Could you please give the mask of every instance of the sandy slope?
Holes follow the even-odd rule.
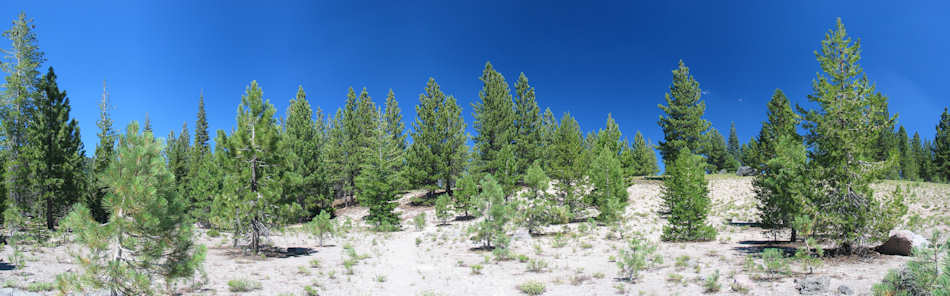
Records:
[[[709,176],[713,206],[710,221],[721,232],[717,241],[702,243],[659,243],[658,253],[663,259],[663,263],[648,270],[636,284],[617,281],[618,266],[611,259],[625,243],[608,237],[609,229],[600,227],[584,232],[587,222],[547,227],[550,232],[562,231],[566,234],[518,238],[513,243],[513,253],[544,261],[549,266],[541,272],[529,272],[526,264],[515,260],[499,262],[491,259],[490,252],[474,250],[466,230],[474,221],[456,221],[444,226],[435,226],[433,209],[409,206],[409,193],[398,208],[404,220],[405,230],[393,233],[375,233],[363,230],[355,230],[329,241],[327,246],[319,247],[316,240],[291,228],[271,238],[274,246],[312,248],[313,254],[282,258],[249,256],[230,248],[230,241],[225,237],[212,238],[202,235],[200,240],[210,248],[205,267],[209,282],[200,291],[180,290],[189,294],[229,295],[227,281],[237,279],[248,279],[261,282],[261,289],[242,294],[251,295],[303,294],[305,286],[313,285],[322,295],[519,295],[516,285],[535,279],[545,284],[548,295],[694,295],[703,293],[702,279],[719,270],[722,289],[718,294],[740,294],[729,289],[735,281],[750,289],[747,295],[795,295],[794,279],[804,276],[797,265],[792,265],[793,275],[770,281],[751,280],[754,273],[742,269],[746,256],[756,256],[774,237],[785,238],[786,234],[770,234],[760,229],[743,225],[754,220],[756,215],[750,177]],[[832,290],[845,284],[860,294],[869,294],[871,285],[880,280],[888,269],[900,266],[908,258],[893,256],[874,256],[870,258],[837,258],[826,260],[816,275],[830,277]],[[910,211],[903,226],[920,232],[935,229],[949,230],[950,186],[933,184],[908,184]],[[639,180],[628,189],[630,204],[626,211],[627,225],[649,240],[657,241],[664,222],[658,215],[660,185],[659,181]],[[63,248],[42,248],[32,255],[33,260],[24,270],[0,270],[0,284],[11,279],[18,284],[36,281],[51,281],[57,273],[75,268]],[[349,257],[342,246],[348,244],[367,257],[352,267],[353,274],[348,274],[342,262]],[[417,231],[411,225],[411,218],[424,211],[429,218],[425,230]],[[367,211],[361,208],[349,208],[340,211],[341,219],[362,217]],[[879,192],[890,192],[899,182],[886,182],[876,186]],[[688,256],[686,266],[676,266],[676,257]],[[473,265],[482,265],[481,274],[473,274]],[[319,260],[319,267],[311,267],[311,260]],[[671,277],[682,276],[682,281],[669,281]]]

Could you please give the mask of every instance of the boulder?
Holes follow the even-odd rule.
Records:
[[[881,245],[874,249],[881,254],[890,255],[910,256],[914,248],[929,246],[929,241],[924,237],[907,230],[897,230],[892,232],[890,238]]]
[[[531,240],[531,236],[527,228],[523,227],[520,227],[516,229],[512,235],[512,239],[516,241],[529,241]]]
[[[837,290],[839,295],[854,295],[854,291],[849,287],[844,285],[840,285]]]
[[[801,279],[795,279],[795,285],[797,291],[802,295],[823,295],[827,292],[830,282],[829,278],[823,276],[821,277],[808,277]]]
[[[752,168],[748,166],[742,166],[737,169],[736,174],[738,176],[752,176],[754,175],[756,171]]]

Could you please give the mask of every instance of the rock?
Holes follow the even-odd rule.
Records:
[[[837,290],[840,295],[853,295],[854,293],[854,291],[849,287],[844,285],[840,285]]]
[[[828,289],[830,282],[829,278],[821,276],[823,277],[808,277],[801,279],[796,279],[795,284],[796,290],[798,290],[800,295],[821,295],[825,293]]]
[[[750,176],[754,175],[756,171],[752,168],[748,166],[742,166],[737,169],[736,174],[738,176]]]
[[[516,229],[512,235],[512,239],[516,241],[529,241],[531,238],[530,234],[527,228],[523,227],[521,227]]]
[[[912,252],[913,248],[925,247],[929,245],[929,241],[924,237],[907,230],[897,230],[892,232],[890,238],[881,245],[875,248],[876,251],[882,254],[889,255],[893,255],[910,256]]]

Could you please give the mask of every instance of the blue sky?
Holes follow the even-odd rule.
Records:
[[[521,1],[261,1],[150,1],[2,1],[0,17],[12,21],[20,10],[35,20],[40,45],[73,103],[73,115],[79,120],[88,155],[95,149],[97,106],[104,79],[111,94],[117,130],[149,113],[156,133],[162,136],[186,122],[193,128],[199,92],[204,90],[211,130],[231,129],[240,97],[250,80],[257,80],[282,115],[299,84],[304,87],[312,104],[332,114],[343,102],[348,87],[366,88],[378,103],[384,101],[387,90],[393,88],[408,124],[415,117],[414,107],[427,79],[433,76],[445,91],[459,98],[469,127],[472,122],[471,107],[481,86],[478,77],[488,60],[512,83],[524,71],[536,89],[539,103],[559,114],[571,111],[586,132],[603,127],[607,113],[612,113],[627,137],[640,130],[655,143],[663,135],[656,122],[677,61],[683,58],[705,91],[706,117],[726,136],[733,120],[743,143],[757,133],[765,116],[765,105],[775,88],[782,88],[794,103],[805,103],[818,68],[814,52],[837,16],[842,18],[850,34],[863,40],[863,67],[880,90],[890,97],[890,109],[910,131],[932,139],[939,114],[950,101],[944,91],[950,67],[949,1],[679,1],[673,2]]]

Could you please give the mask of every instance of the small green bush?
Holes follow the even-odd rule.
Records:
[[[440,225],[444,225],[447,224],[447,220],[453,215],[450,211],[450,207],[452,202],[451,197],[446,194],[440,196],[436,199],[435,206],[435,212],[436,218],[440,221]]]
[[[49,282],[33,282],[26,286],[25,289],[30,292],[38,292],[51,291],[55,288],[54,287],[53,283]]]
[[[413,220],[415,227],[417,231],[421,231],[424,230],[426,223],[426,215],[423,211],[423,213],[420,213],[413,218]]]
[[[719,282],[720,274],[717,269],[713,274],[706,278],[703,285],[705,293],[714,293],[719,292],[721,288],[721,284]]]
[[[475,264],[470,267],[472,272],[470,273],[478,275],[483,273],[482,272],[483,266],[479,264]]]
[[[207,233],[208,236],[212,238],[216,238],[220,236],[220,234],[218,230],[214,229],[210,229]]]
[[[648,242],[644,239],[639,237],[634,237],[629,241],[628,248],[620,250],[617,259],[617,263],[620,270],[620,274],[621,278],[628,280],[632,282],[638,278],[641,271],[653,265],[655,257],[653,255],[657,248],[656,244]]]
[[[540,295],[546,292],[546,288],[544,284],[540,282],[536,281],[529,281],[518,285],[518,289],[523,293],[527,295]]]
[[[528,261],[527,271],[536,273],[543,272],[547,269],[548,269],[548,263],[545,261],[541,259],[532,259]]]
[[[232,292],[247,292],[259,289],[262,287],[261,283],[259,282],[247,279],[236,279],[228,281],[229,291]]]

